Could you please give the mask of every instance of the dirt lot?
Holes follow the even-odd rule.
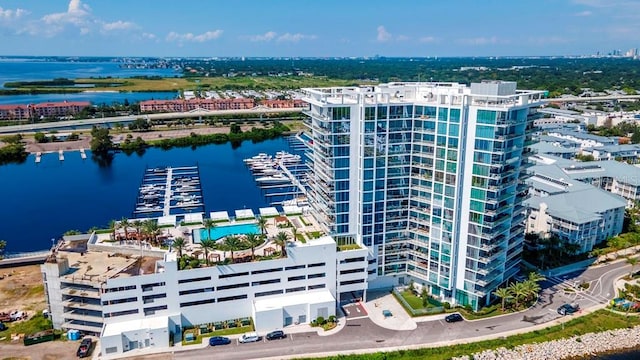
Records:
[[[25,310],[31,315],[36,312],[40,312],[46,308],[42,278],[39,265],[31,265],[12,268],[0,269],[0,305],[0,312],[6,312],[14,310]]]

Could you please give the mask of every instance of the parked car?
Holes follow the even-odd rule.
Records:
[[[227,337],[218,336],[214,336],[209,339],[209,345],[212,346],[222,345],[226,345],[231,343],[231,340]]]
[[[445,321],[449,323],[450,323],[462,321],[465,319],[458,313],[453,313],[455,314],[451,314],[445,317]]]
[[[77,356],[81,358],[88,357],[90,356],[91,350],[91,349],[93,342],[91,338],[86,337],[84,338],[83,338],[77,351]]]
[[[266,335],[266,339],[269,340],[282,339],[286,338],[286,334],[281,330],[276,330],[271,332],[270,332]]]
[[[580,308],[579,309],[579,304],[569,304],[565,303],[557,309],[558,314],[563,315],[563,316],[577,312]]]
[[[260,338],[256,332],[249,332],[244,334],[237,340],[241,343],[245,343],[256,342],[260,340]]]
[[[3,331],[8,329],[8,328],[4,323],[0,322],[0,331]]]
[[[27,317],[27,316],[26,312],[17,310],[12,312],[11,313],[10,315],[11,321],[15,321],[20,320]]]

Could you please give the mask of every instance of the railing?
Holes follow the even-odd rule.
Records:
[[[27,258],[30,257],[45,256],[49,254],[51,250],[42,250],[40,251],[27,252],[13,253],[8,253],[3,256],[3,259]]]
[[[444,307],[440,306],[437,306],[420,309],[416,309],[412,308],[402,295],[399,290],[407,290],[403,289],[393,288],[392,293],[396,298],[403,306],[406,311],[412,316],[420,316],[436,314],[444,312]]]

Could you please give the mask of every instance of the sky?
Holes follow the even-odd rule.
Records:
[[[640,0],[301,0],[185,1],[149,0],[0,0],[0,55],[69,56],[233,57],[323,57],[400,56],[412,57],[483,56],[540,56],[605,54],[615,50],[627,51],[631,48],[640,48]]]

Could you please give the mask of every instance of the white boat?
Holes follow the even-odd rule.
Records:
[[[282,173],[280,170],[272,168],[268,168],[270,169],[265,169],[257,171],[256,173],[261,176],[266,176],[283,174]]]
[[[256,180],[258,183],[269,184],[275,184],[291,182],[289,178],[283,175],[274,175],[272,176],[266,176],[257,178]]]

